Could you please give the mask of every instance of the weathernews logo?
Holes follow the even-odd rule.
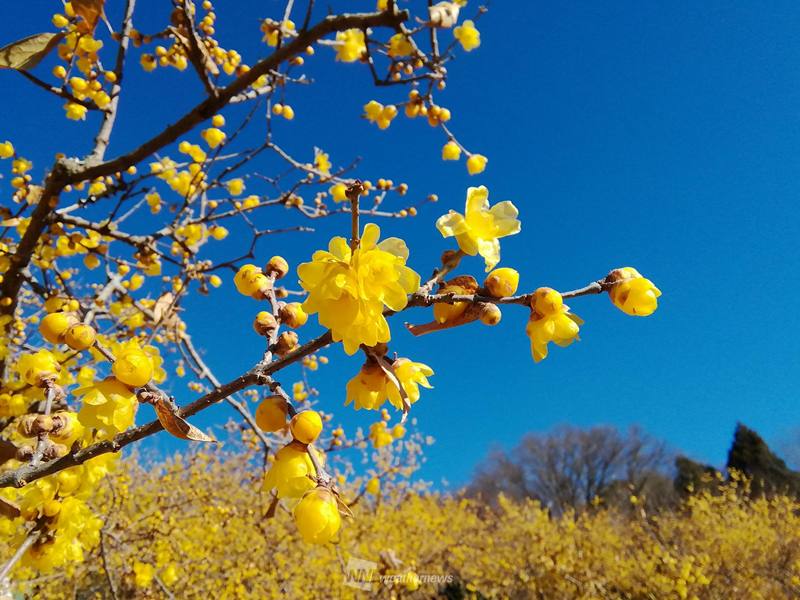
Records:
[[[378,572],[378,564],[371,561],[350,557],[347,563],[344,578],[345,585],[365,591],[372,591],[374,584],[393,586],[401,585],[408,586],[412,585],[416,587],[422,584],[430,584],[439,585],[453,582],[454,577],[450,574],[417,574],[410,571],[405,573],[387,575],[383,575]]]

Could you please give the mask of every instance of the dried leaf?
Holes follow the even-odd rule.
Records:
[[[159,399],[154,405],[158,418],[164,429],[176,437],[187,440],[207,442],[217,442],[214,438],[210,437],[183,419],[172,406],[163,399]]]
[[[174,305],[175,297],[171,292],[167,292],[158,298],[153,308],[153,315],[156,323],[167,322],[174,311]]]
[[[338,509],[340,514],[346,518],[353,519],[356,517],[350,508],[341,498],[338,493],[334,492],[334,496],[336,500]]]
[[[72,0],[71,4],[76,14],[83,18],[86,25],[87,32],[90,33],[94,31],[98,23],[100,18],[104,16],[104,4],[105,0]]]
[[[34,68],[64,37],[64,33],[40,33],[12,43],[0,49],[0,68],[23,70]]]
[[[20,511],[19,507],[15,504],[7,500],[0,498],[0,515],[4,516],[8,518],[12,519],[16,518],[20,516]]]
[[[460,6],[455,2],[440,2],[429,8],[429,16],[430,24],[435,27],[447,28],[451,28],[457,23]]]
[[[17,453],[17,449],[16,445],[9,441],[4,439],[0,439],[0,465],[11,459],[16,457]]]

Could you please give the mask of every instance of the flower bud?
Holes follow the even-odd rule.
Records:
[[[63,312],[53,312],[44,317],[39,324],[39,330],[42,336],[49,342],[55,344],[61,343],[64,335],[70,327],[78,321],[74,314]]]
[[[303,309],[301,303],[293,302],[281,306],[279,313],[282,323],[291,328],[298,328],[304,325],[308,321],[308,316]]]
[[[18,421],[17,428],[19,434],[23,437],[30,438],[35,436],[33,429],[34,425],[37,415],[33,415],[29,414],[24,416]]]
[[[298,335],[293,331],[289,331],[281,334],[273,350],[277,355],[282,357],[284,356],[293,350],[298,346],[299,340]]]
[[[502,317],[501,310],[496,305],[489,303],[484,303],[480,309],[479,317],[482,323],[491,326],[497,325],[500,321]]]
[[[317,439],[322,430],[323,426],[321,417],[318,412],[311,410],[307,410],[296,414],[292,419],[290,425],[291,432],[294,439],[305,444],[311,444]]]
[[[606,277],[606,283],[612,285],[609,289],[609,296],[613,304],[627,314],[635,316],[650,316],[658,307],[658,298],[661,294],[660,290],[648,279],[644,278],[637,270],[631,267],[624,267],[613,271]]]
[[[484,286],[490,295],[494,297],[503,297],[512,296],[517,290],[519,282],[519,273],[513,268],[504,267],[491,271],[484,281]]]
[[[554,315],[562,311],[563,305],[563,299],[560,293],[551,288],[545,287],[541,287],[535,291],[531,298],[531,307],[540,315],[545,316]]]
[[[88,349],[94,344],[96,337],[96,333],[93,327],[86,324],[80,323],[69,328],[66,333],[64,340],[69,347],[79,351]]]
[[[288,274],[289,270],[288,262],[282,256],[273,256],[266,265],[264,270],[267,275],[272,276],[277,280],[282,278]]]
[[[253,328],[259,335],[268,336],[278,327],[277,321],[271,312],[266,311],[262,311],[257,314],[253,324]]]
[[[266,432],[275,432],[285,428],[288,412],[288,405],[284,398],[278,395],[274,395],[264,399],[259,405],[256,410],[255,417],[256,423],[260,429]]]
[[[332,540],[340,528],[341,520],[337,500],[331,491],[322,487],[316,487],[305,494],[294,510],[294,519],[299,532],[307,543],[324,544]]]
[[[54,425],[52,416],[43,414],[35,416],[35,417],[31,426],[31,431],[34,435],[38,435],[52,431]]]
[[[121,382],[132,387],[141,387],[147,384],[153,376],[154,370],[152,359],[142,351],[138,349],[124,352],[116,358],[112,370],[114,377]]]

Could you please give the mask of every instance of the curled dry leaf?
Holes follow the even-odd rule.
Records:
[[[0,515],[12,519],[16,518],[20,516],[20,508],[15,504],[7,500],[0,497]]]
[[[64,37],[64,33],[40,33],[17,41],[0,48],[0,68],[20,70],[27,70],[35,67]]]
[[[435,27],[447,28],[451,28],[457,23],[460,6],[455,2],[450,2],[446,1],[437,3],[429,8],[429,20],[431,25]]]
[[[158,418],[164,429],[174,436],[182,439],[205,442],[215,442],[217,441],[189,423],[178,414],[176,409],[163,398],[160,398],[153,403]]]
[[[16,457],[17,451],[16,445],[9,441],[4,439],[0,439],[0,465],[11,459]]]
[[[85,28],[89,34],[94,31],[101,17],[104,17],[104,4],[105,0],[72,0],[71,4],[75,13],[81,17],[85,24]]]

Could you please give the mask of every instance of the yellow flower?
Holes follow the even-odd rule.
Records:
[[[146,588],[150,586],[155,576],[155,570],[153,566],[149,564],[140,562],[138,560],[133,563],[134,581],[135,586],[141,588]]]
[[[369,360],[363,365],[358,374],[347,383],[346,390],[347,397],[345,406],[353,402],[356,410],[365,409],[379,409],[388,396],[386,389],[389,382],[382,368],[373,360]]]
[[[371,478],[365,487],[365,492],[373,495],[377,495],[380,491],[380,480],[377,478]]]
[[[155,369],[154,361],[145,351],[138,346],[138,343],[133,342],[125,345],[116,353],[114,365],[112,367],[112,371],[114,375],[118,380],[127,385],[133,387],[140,387],[146,385],[153,377]]]
[[[387,430],[385,422],[383,420],[370,425],[369,438],[376,449],[389,445],[394,441],[392,434]]]
[[[344,62],[354,62],[361,59],[366,50],[365,37],[363,31],[359,29],[350,29],[338,32],[336,36],[337,46],[336,45],[337,55],[336,60]]]
[[[398,57],[409,56],[413,51],[413,46],[409,40],[408,37],[401,33],[397,33],[390,38],[389,45],[388,55],[392,57]]]
[[[487,273],[500,261],[500,249],[499,238],[518,233],[522,227],[517,217],[519,212],[511,201],[501,202],[490,208],[488,200],[488,189],[484,186],[468,188],[465,215],[452,211],[438,219],[436,225],[444,237],[455,236],[461,250],[469,255],[479,254],[485,259]]]
[[[204,129],[201,133],[201,137],[203,138],[210,148],[214,149],[218,147],[226,138],[226,133],[215,127]]]
[[[372,100],[365,105],[364,106],[364,117],[370,122],[376,123],[380,129],[387,129],[397,114],[397,108],[393,105],[389,105],[385,106],[374,100]]]
[[[328,190],[332,198],[336,203],[343,202],[347,200],[346,192],[347,186],[342,183],[336,183]]]
[[[314,164],[316,169],[321,172],[325,174],[330,174],[331,163],[329,159],[329,155],[317,148],[315,148],[315,155]]]
[[[609,290],[609,296],[614,305],[627,314],[635,316],[649,316],[656,310],[661,292],[649,279],[643,277],[634,267],[624,267],[611,272],[608,280],[614,283]]]
[[[366,224],[358,250],[352,252],[345,238],[335,237],[330,241],[328,251],[315,251],[311,262],[302,264],[297,268],[301,286],[309,292],[302,309],[309,314],[318,313],[319,322],[332,331],[334,341],[342,341],[346,352],[352,356],[362,344],[370,346],[389,341],[391,337],[388,324],[383,314],[384,307],[397,311],[404,309],[408,300],[406,296],[419,288],[420,276],[406,265],[408,250],[404,242],[396,238],[390,238],[378,243],[381,229],[375,224]]]
[[[323,428],[322,419],[319,413],[313,410],[306,410],[298,413],[293,417],[290,423],[290,430],[292,435],[295,440],[305,444],[311,444],[317,439]]]
[[[93,384],[76,390],[75,394],[82,397],[82,405],[78,414],[78,419],[84,427],[98,430],[99,437],[107,439],[133,425],[137,406],[136,395],[130,388],[113,377],[109,377]]]
[[[484,156],[480,154],[473,154],[469,156],[466,162],[467,170],[470,175],[475,175],[480,173],[485,170],[488,159]]]
[[[568,346],[578,338],[579,326],[584,323],[580,318],[569,312],[569,308],[563,304],[563,299],[560,293],[550,288],[538,288],[534,294],[531,301],[533,310],[529,321],[526,327],[526,332],[530,339],[533,358],[537,363],[548,356],[548,343],[553,342],[562,347]]]
[[[442,160],[459,160],[461,154],[461,150],[459,146],[455,142],[451,140],[444,145],[442,149]]]
[[[497,298],[511,296],[515,293],[518,287],[519,279],[519,273],[515,269],[506,267],[496,269],[489,273],[484,282],[484,286],[490,295]]]
[[[287,424],[287,416],[288,408],[287,403],[283,397],[276,395],[265,398],[256,409],[255,417],[256,423],[260,429],[266,432],[274,432],[285,428]]]
[[[401,385],[410,403],[412,404],[419,400],[420,396],[419,386],[431,389],[432,387],[426,378],[434,374],[433,370],[428,366],[422,363],[414,362],[407,358],[399,358],[393,362],[392,366],[394,373]],[[403,403],[401,394],[395,385],[388,385],[387,388],[389,401],[396,409],[403,410]]]
[[[348,382],[346,387],[347,393],[346,405],[354,402],[356,410],[363,409],[379,409],[387,399],[399,410],[403,410],[403,397],[396,384],[387,375],[383,368],[371,358],[362,367],[358,374]],[[425,364],[414,362],[406,358],[399,358],[392,364],[392,369],[411,405],[420,399],[419,385],[428,388],[432,388],[426,377],[433,375],[433,370]]]
[[[291,442],[276,453],[274,462],[265,476],[264,489],[268,491],[275,488],[279,498],[289,497],[298,498],[317,485],[314,480],[316,473],[310,457],[308,447],[300,443]]]
[[[465,20],[462,25],[455,28],[454,33],[455,38],[459,41],[464,50],[468,52],[480,46],[480,34],[472,20]]]
[[[64,106],[66,114],[66,117],[71,120],[84,120],[87,112],[87,108],[83,105],[71,102],[69,102]]]
[[[26,383],[35,386],[39,386],[45,378],[55,378],[61,369],[61,366],[53,354],[45,350],[41,350],[32,354],[25,354],[21,355],[16,364],[16,370]]]
[[[10,141],[6,141],[0,144],[0,159],[7,159],[13,157],[15,153],[15,150],[13,145]]]
[[[341,525],[341,518],[336,499],[331,491],[322,487],[318,487],[306,493],[294,510],[294,518],[299,532],[307,543],[322,544],[329,543],[339,530]]]
[[[226,184],[229,193],[234,196],[240,196],[245,188],[244,181],[240,178],[229,180]]]

